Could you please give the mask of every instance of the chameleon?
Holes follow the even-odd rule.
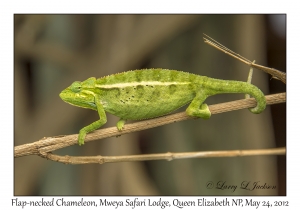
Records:
[[[207,97],[218,94],[227,93],[241,93],[248,94],[255,98],[257,102],[256,106],[248,109],[253,113],[259,114],[266,108],[266,100],[262,91],[254,85],[240,81],[215,79],[208,77],[181,71],[164,69],[142,69],[122,72],[97,79],[94,76],[82,82],[76,81],[61,92],[59,96],[64,101],[72,105],[97,111],[100,119],[81,129],[78,136],[78,144],[83,146],[86,134],[91,132],[103,126],[107,121],[106,112],[110,113],[120,118],[116,126],[120,132],[123,128],[126,120],[140,120],[158,117],[168,114],[189,103],[186,112],[187,116],[208,119],[212,116],[207,104],[203,103]]]

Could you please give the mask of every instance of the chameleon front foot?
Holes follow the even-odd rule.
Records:
[[[123,128],[126,121],[126,120],[121,119],[117,122],[117,126],[116,124],[118,130],[121,131]]]
[[[82,131],[80,131],[78,137],[78,142],[79,146],[84,145],[84,141],[86,134],[86,132]]]

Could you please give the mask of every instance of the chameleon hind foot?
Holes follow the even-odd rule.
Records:
[[[202,104],[201,103],[200,108],[196,108],[191,104],[186,110],[187,115],[193,117],[199,117],[205,119],[209,119],[211,117],[211,113],[209,109],[207,104]]]

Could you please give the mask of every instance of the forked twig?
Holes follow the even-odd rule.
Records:
[[[248,65],[259,70],[261,70],[273,76],[272,77],[272,78],[281,80],[282,82],[286,84],[286,73],[280,71],[273,68],[271,68],[256,64],[252,62],[246,58],[234,52],[223,45],[219,43],[207,35],[205,33],[204,35],[209,38],[208,39],[204,37],[203,38],[205,43],[206,43],[225,53]]]

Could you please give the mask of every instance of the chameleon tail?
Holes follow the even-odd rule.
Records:
[[[212,95],[216,94],[225,93],[241,93],[248,94],[255,98],[257,103],[257,106],[253,108],[249,108],[249,110],[253,113],[258,114],[262,112],[265,109],[266,105],[266,101],[265,97],[263,93],[260,89],[253,85],[245,82],[240,81],[222,80],[210,78],[207,78],[207,79],[203,85],[209,89],[211,90]]]

